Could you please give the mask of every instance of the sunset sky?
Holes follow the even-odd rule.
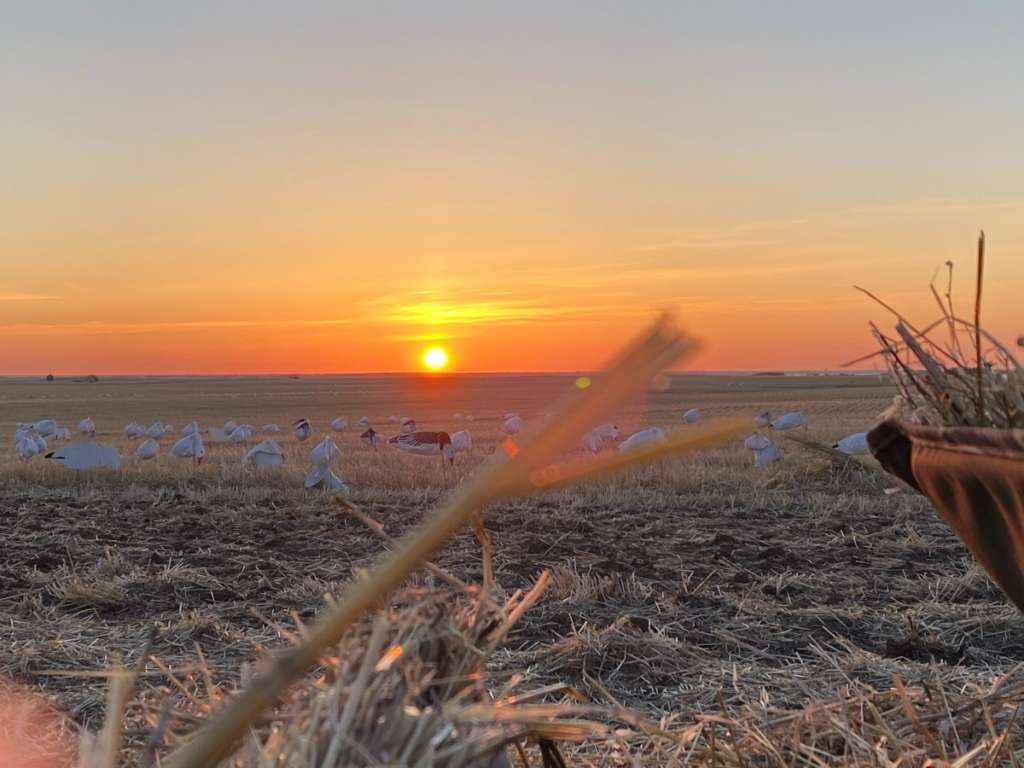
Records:
[[[674,307],[704,348],[687,367],[714,370],[829,368],[872,348],[866,322],[888,318],[850,287],[863,284],[922,321],[934,315],[928,284],[936,268],[952,258],[960,271],[956,291],[966,315],[971,304],[976,232],[989,235],[984,322],[1005,340],[1024,332],[1024,4],[1017,2],[815,2],[346,3],[24,3],[6,8],[0,31],[0,374],[330,372],[414,370],[426,345],[447,347],[453,371],[590,370],[664,307]]]

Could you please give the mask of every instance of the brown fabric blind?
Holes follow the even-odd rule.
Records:
[[[1002,430],[967,427],[928,427],[892,420],[882,423],[868,434],[868,443],[873,454],[888,472],[902,479],[926,496],[971,553],[1020,610],[1024,612],[1024,430]]]

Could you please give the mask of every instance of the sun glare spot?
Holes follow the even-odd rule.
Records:
[[[448,360],[448,354],[443,348],[434,346],[428,348],[423,352],[422,361],[426,368],[433,371],[439,371],[446,367]]]

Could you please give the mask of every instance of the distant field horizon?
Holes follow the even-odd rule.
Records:
[[[103,380],[120,379],[238,379],[253,378],[260,379],[374,377],[407,376],[430,378],[439,378],[469,376],[575,376],[600,374],[602,369],[580,370],[542,371],[460,371],[428,372],[416,370],[342,372],[247,373],[138,373],[124,372],[105,374],[78,373],[74,374],[53,374],[55,381],[71,381],[93,375]],[[681,370],[668,372],[673,376],[824,376],[875,375],[887,373],[882,369],[844,369],[836,368],[814,369],[766,369]],[[28,375],[0,373],[0,381],[46,381],[47,374]]]

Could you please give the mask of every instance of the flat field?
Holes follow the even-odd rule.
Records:
[[[441,376],[174,379],[111,379],[96,383],[0,381],[0,426],[11,436],[16,422],[51,417],[70,427],[90,415],[101,433],[96,440],[120,447],[124,469],[78,475],[40,457],[23,464],[15,460],[11,438],[0,441],[0,521],[4,537],[0,567],[0,674],[44,692],[77,721],[96,729],[103,715],[105,680],[66,674],[107,669],[115,653],[133,663],[153,626],[159,629],[151,653],[170,669],[186,669],[200,650],[216,678],[231,687],[244,664],[285,642],[275,627],[313,618],[325,599],[381,556],[385,545],[323,494],[302,489],[310,449],[335,415],[365,416],[386,436],[397,430],[389,415],[410,415],[425,429],[471,429],[475,447],[443,475],[439,461],[361,445],[355,428],[334,437],[343,450],[340,475],[352,486],[352,500],[396,537],[417,525],[449,489],[499,446],[504,411],[539,419],[574,380],[567,376]],[[539,603],[525,615],[496,661],[497,671],[517,669],[536,683],[567,681],[597,703],[613,700],[653,715],[702,713],[751,703],[796,708],[852,682],[888,689],[895,673],[909,684],[980,690],[1024,660],[1024,622],[922,498],[868,469],[839,464],[779,437],[783,460],[759,473],[739,441],[582,487],[487,509],[497,582],[506,590],[528,586],[541,569],[551,569],[553,582]],[[624,432],[650,425],[683,430],[682,410],[699,406],[706,419],[805,410],[811,427],[800,435],[826,443],[873,424],[894,393],[876,377],[675,376],[669,386],[615,417]],[[199,467],[169,455],[169,435],[157,460],[140,465],[120,430],[131,420],[219,426],[228,418],[256,425],[278,422],[287,463],[261,473],[241,467],[242,445],[208,444],[208,459]],[[466,532],[435,559],[437,563],[467,581],[480,579],[479,547]],[[287,426],[299,416],[312,419],[315,437],[300,446]],[[163,674],[150,664],[143,678],[157,684]],[[474,416],[472,423],[452,419],[455,411]]]

